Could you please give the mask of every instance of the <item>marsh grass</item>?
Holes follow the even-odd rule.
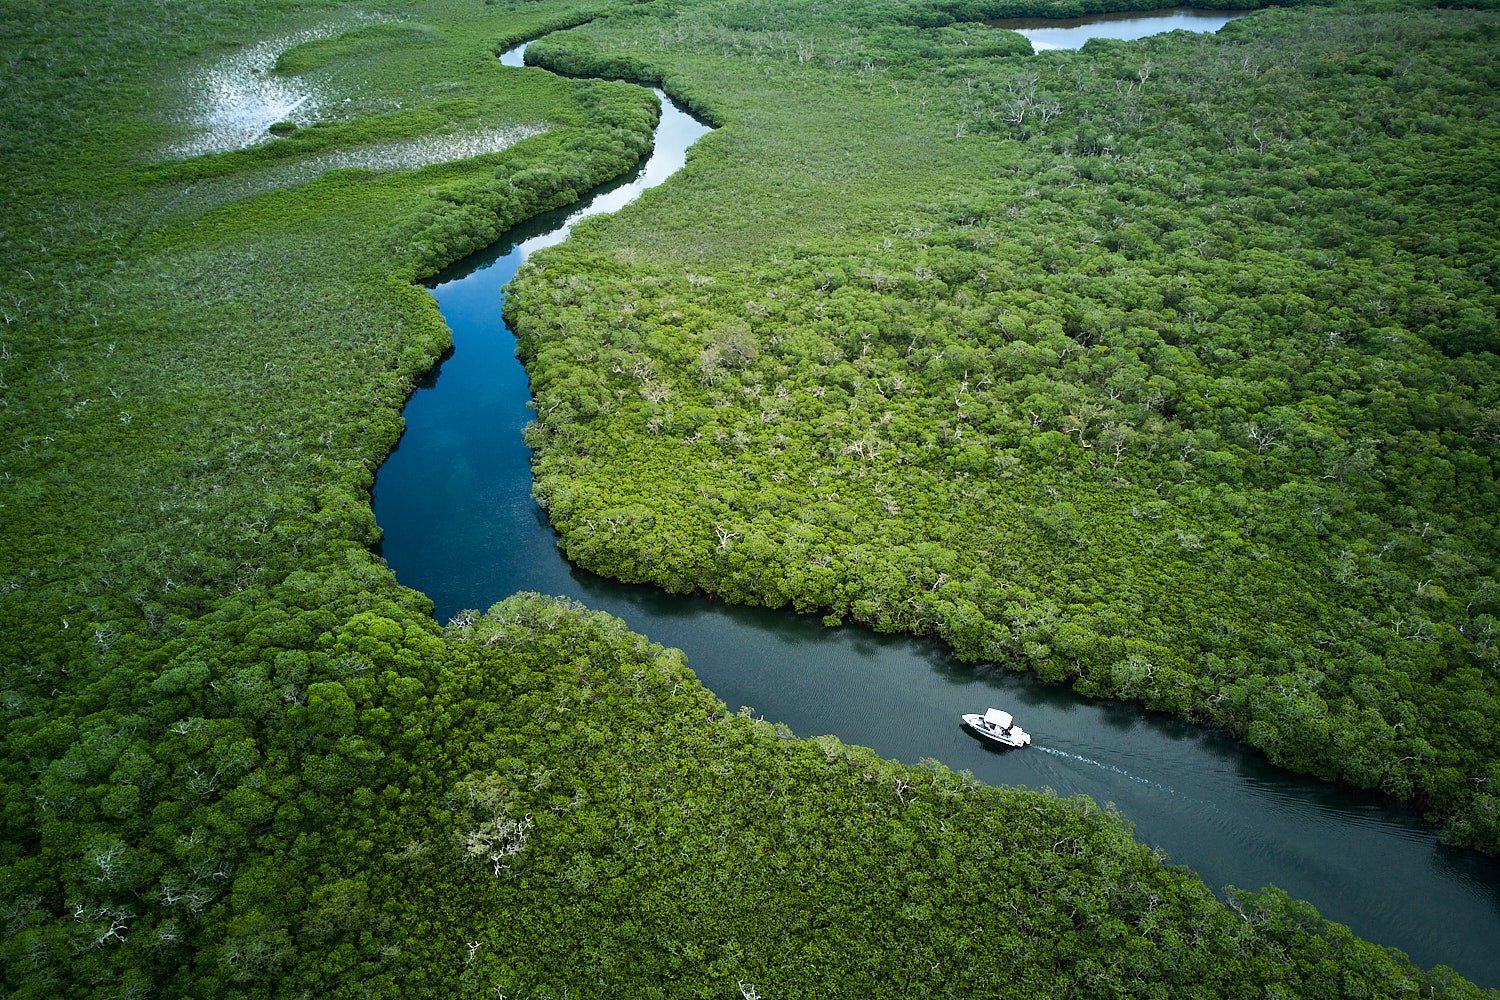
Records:
[[[271,191],[302,185],[331,170],[354,169],[378,173],[409,170],[500,153],[519,142],[547,131],[547,124],[520,124],[501,128],[462,128],[380,143],[344,146],[291,158],[279,158],[272,164],[257,168],[244,168],[186,183],[171,205],[171,214],[198,213],[215,206]]]
[[[265,40],[222,57],[204,70],[196,71],[177,84],[182,94],[174,103],[183,109],[171,117],[190,134],[162,151],[163,157],[178,158],[220,152],[271,141],[270,126],[281,121],[305,125],[332,111],[332,106],[348,100],[331,90],[330,81],[288,75],[277,66],[288,52],[348,31],[371,15],[357,16],[352,20],[333,22],[291,34]]]

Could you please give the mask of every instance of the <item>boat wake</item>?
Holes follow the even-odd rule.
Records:
[[[1036,750],[1054,756],[1074,760],[1118,775],[1137,783],[1159,789],[1173,795],[1177,794],[1175,789],[1171,787],[1141,776],[1135,775],[1119,767],[1076,754],[1043,746],[1032,746]]]

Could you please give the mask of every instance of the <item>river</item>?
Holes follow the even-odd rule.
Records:
[[[401,582],[431,596],[440,621],[465,608],[483,609],[518,589],[568,595],[620,617],[655,641],[682,648],[702,681],[733,709],[745,705],[807,737],[827,733],[906,762],[931,757],[990,782],[1085,794],[1117,805],[1135,823],[1137,836],[1217,887],[1278,885],[1371,941],[1401,948],[1423,967],[1446,963],[1482,985],[1500,986],[1500,862],[1442,846],[1422,818],[1377,796],[1309,780],[1273,768],[1256,752],[1228,737],[1122,704],[1096,702],[999,667],[959,664],[935,641],[876,634],[860,627],[824,628],[819,618],[666,594],[654,588],[614,583],[568,565],[556,547],[554,533],[531,494],[530,454],[520,432],[530,417],[528,380],[500,311],[504,287],[530,252],[560,241],[578,218],[622,208],[682,167],[687,147],[709,130],[665,98],[653,154],[634,174],[585,196],[580,205],[536,218],[433,279],[432,292],[454,335],[455,351],[419,387],[405,408],[406,432],[376,478],[373,508],[385,534],[381,552]],[[1004,752],[983,747],[960,730],[958,715],[990,705],[1009,709],[1036,740],[1027,750]],[[503,57],[518,65],[517,49]]]

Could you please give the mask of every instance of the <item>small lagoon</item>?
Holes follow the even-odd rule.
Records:
[[[1214,33],[1230,21],[1247,15],[1250,11],[1214,10],[1190,7],[1175,7],[1142,12],[1122,12],[1090,15],[1076,18],[1022,18],[1000,19],[988,22],[992,26],[1017,32],[1031,42],[1034,51],[1079,49],[1092,38],[1132,40],[1175,30]]]

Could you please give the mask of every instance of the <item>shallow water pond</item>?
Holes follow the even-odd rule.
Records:
[[[1080,48],[1089,40],[1095,38],[1131,40],[1176,30],[1212,33],[1217,31],[1230,21],[1245,16],[1249,11],[1229,11],[1187,7],[1175,7],[1143,12],[1123,12],[1064,19],[1034,18],[1001,19],[987,22],[992,26],[1015,31],[1028,39],[1036,51]]]

